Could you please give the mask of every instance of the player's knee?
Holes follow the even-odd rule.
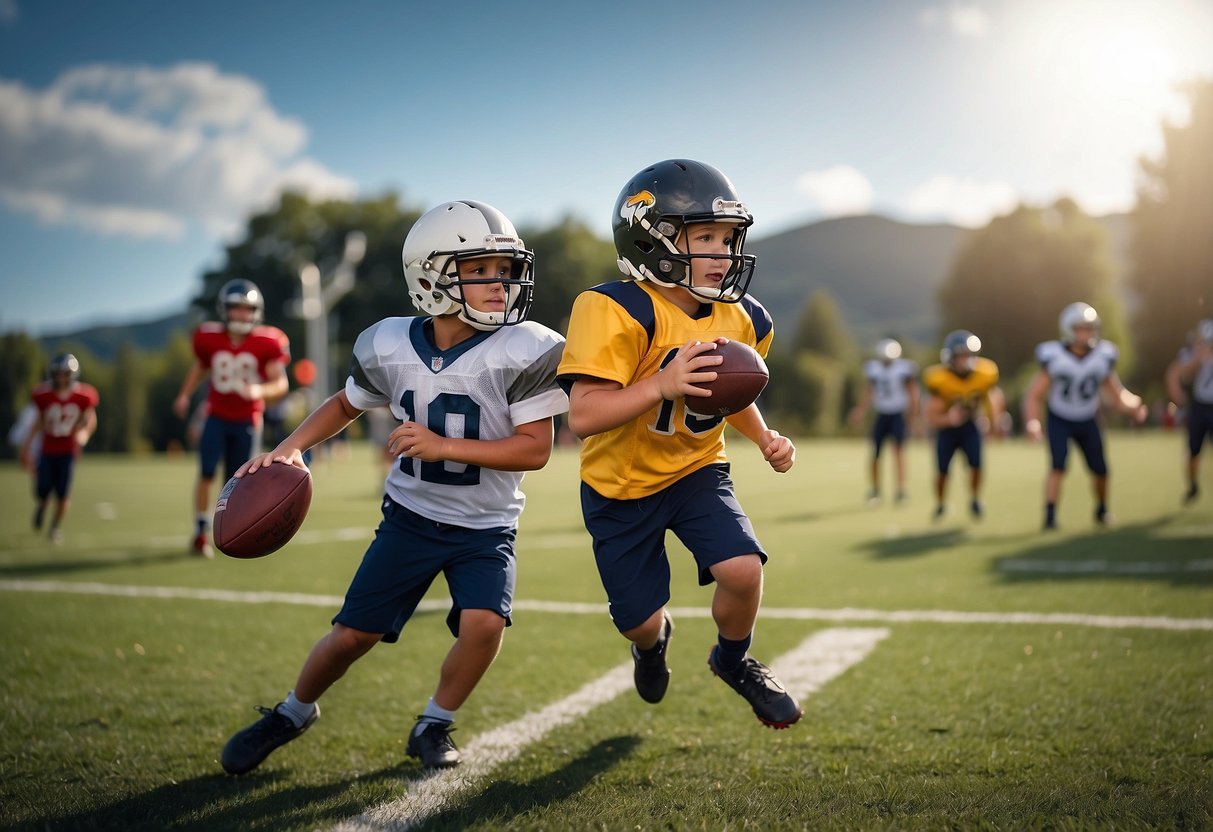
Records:
[[[473,643],[483,645],[490,645],[501,641],[506,624],[505,619],[495,611],[484,609],[471,609],[461,611],[459,625],[459,639],[468,643]]]
[[[381,640],[382,634],[359,630],[340,624],[335,624],[328,637],[330,646],[336,651],[345,655],[360,656]]]
[[[746,593],[759,590],[762,585],[762,562],[758,554],[746,554],[716,564],[711,567],[713,577],[718,585],[724,590],[735,593]]]

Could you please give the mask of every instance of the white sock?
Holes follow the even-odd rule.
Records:
[[[419,734],[426,724],[433,722],[454,722],[455,712],[439,707],[431,697],[414,730],[414,734]]]
[[[297,699],[293,690],[288,693],[285,700],[278,706],[277,710],[288,718],[298,727],[302,727],[313,714],[319,714],[318,703],[304,703]]]

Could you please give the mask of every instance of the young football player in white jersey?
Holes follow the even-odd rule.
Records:
[[[880,459],[882,447],[886,439],[891,439],[893,445],[895,480],[895,501],[900,504],[905,498],[906,467],[903,447],[907,433],[913,429],[913,422],[919,410],[918,364],[902,357],[902,345],[893,338],[884,338],[877,343],[874,351],[875,357],[865,362],[863,368],[866,384],[859,400],[849,415],[849,420],[854,427],[860,425],[869,406],[874,409],[876,416],[871,435],[873,450],[870,475],[871,487],[868,497],[869,504],[879,503],[881,499],[880,478]]]
[[[303,466],[302,452],[339,432],[369,408],[386,407],[400,424],[389,435],[388,448],[398,459],[387,475],[381,522],[328,633],[315,644],[287,698],[230,739],[221,755],[222,768],[235,775],[252,770],[274,749],[302,734],[318,717],[317,699],[359,658],[380,642],[395,642],[435,577],[444,574],[453,602],[446,622],[456,639],[442,665],[437,688],[410,733],[406,750],[427,768],[456,766],[461,756],[450,736],[456,711],[465,702],[498,653],[510,616],[515,577],[514,540],[525,497],[519,488],[524,472],[545,466],[553,444],[553,416],[567,411],[567,397],[554,381],[564,340],[558,333],[526,319],[533,295],[533,258],[504,214],[484,203],[461,201],[442,204],[416,220],[402,248],[405,277],[412,303],[427,316],[388,318],[366,329],[356,340],[350,375],[343,390],[330,397],[272,452],[251,459],[238,474],[252,476],[272,463]]]
[[[1183,500],[1188,503],[1195,501],[1199,494],[1198,474],[1200,454],[1206,436],[1213,438],[1213,319],[1199,321],[1195,330],[1191,345],[1180,351],[1175,362],[1176,390],[1171,391],[1178,404],[1182,404],[1181,398],[1187,398],[1187,418],[1189,453],[1187,471],[1188,486]]]
[[[1043,342],[1037,346],[1036,355],[1042,368],[1032,381],[1025,395],[1023,410],[1026,431],[1031,440],[1038,441],[1046,434],[1041,422],[1041,406],[1047,395],[1048,409],[1047,435],[1050,449],[1051,467],[1046,479],[1044,530],[1057,529],[1056,510],[1066,466],[1069,442],[1073,440],[1081,450],[1092,477],[1097,504],[1094,517],[1098,524],[1107,525],[1108,468],[1105,460],[1102,433],[1096,418],[1103,391],[1109,395],[1114,407],[1140,423],[1146,419],[1147,409],[1140,397],[1124,388],[1115,370],[1119,352],[1115,345],[1099,337],[1100,320],[1096,310],[1086,303],[1076,302],[1065,307],[1059,317],[1060,340]]]
[[[561,384],[570,389],[569,429],[584,440],[581,455],[581,506],[614,625],[631,644],[636,690],[644,701],[657,704],[664,697],[670,676],[665,659],[674,625],[668,612],[671,572],[664,541],[671,529],[695,557],[701,586],[716,582],[711,610],[719,636],[707,657],[710,670],[747,701],[763,724],[782,729],[799,720],[803,710],[763,663],[747,655],[761,600],[765,554],[735,495],[725,452],[724,417],[697,413],[695,401],[710,392],[695,385],[715,379],[717,339],[739,340],[766,355],[773,336],[771,316],[746,292],[754,270],[754,257],[743,253],[744,237],[753,219],[726,176],[710,165],[676,158],[655,164],[632,177],[616,199],[612,219],[618,264],[626,279],[596,286],[579,295],[572,310],[565,356],[560,366]],[[742,436],[754,443],[775,472],[787,472],[795,461],[792,441],[768,428],[756,404],[726,418]]]

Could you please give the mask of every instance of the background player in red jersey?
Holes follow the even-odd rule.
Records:
[[[32,402],[39,412],[37,426],[29,431],[21,447],[21,461],[26,470],[36,471],[36,506],[33,518],[33,529],[40,532],[51,495],[56,496],[56,507],[49,529],[50,539],[57,543],[62,541],[61,523],[70,503],[70,487],[76,458],[96,428],[96,407],[99,402],[98,392],[91,385],[79,382],[80,364],[73,354],[61,354],[51,361],[48,370],[48,381],[39,384],[32,393]],[[35,438],[41,436],[41,448],[35,463],[33,451]]]
[[[226,282],[219,292],[217,304],[221,322],[204,322],[194,331],[193,346],[196,357],[173,404],[174,413],[181,419],[188,417],[192,392],[209,376],[208,414],[199,443],[200,472],[195,489],[196,526],[190,552],[207,558],[212,556],[209,538],[211,508],[211,485],[221,456],[225,463],[225,478],[229,479],[258,449],[265,401],[285,396],[289,385],[284,368],[289,361],[289,343],[285,334],[275,327],[262,325],[265,299],[253,282],[241,279]]]

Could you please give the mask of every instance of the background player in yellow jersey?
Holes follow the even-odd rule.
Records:
[[[923,384],[929,395],[926,411],[927,423],[936,430],[937,474],[935,485],[937,505],[933,515],[938,519],[945,514],[945,499],[950,462],[957,449],[964,453],[970,469],[970,512],[975,519],[980,519],[983,510],[980,498],[982,475],[982,437],[978,422],[980,407],[988,420],[991,432],[999,433],[1006,402],[998,385],[999,369],[993,361],[979,356],[982,341],[967,330],[956,330],[945,336],[940,363],[927,368],[923,375]]]
[[[754,221],[726,176],[710,165],[676,158],[650,166],[629,180],[614,205],[613,226],[619,266],[628,279],[592,287],[575,300],[559,377],[570,393],[569,426],[584,442],[581,459],[583,513],[615,626],[632,644],[637,692],[647,703],[661,701],[669,683],[666,653],[674,626],[665,606],[670,598],[670,567],[665,546],[666,531],[671,529],[695,556],[701,585],[717,583],[711,607],[719,636],[708,657],[710,670],[746,699],[762,723],[781,729],[797,722],[803,711],[765,665],[748,655],[762,594],[763,566],[767,557],[734,494],[725,453],[724,418],[696,413],[695,400],[708,392],[695,385],[713,380],[717,339],[740,340],[766,355],[772,340],[772,320],[764,308],[746,293],[756,260],[742,252],[746,230]],[[767,426],[756,404],[726,419],[759,448],[775,472],[791,469],[796,452],[792,442]]]

